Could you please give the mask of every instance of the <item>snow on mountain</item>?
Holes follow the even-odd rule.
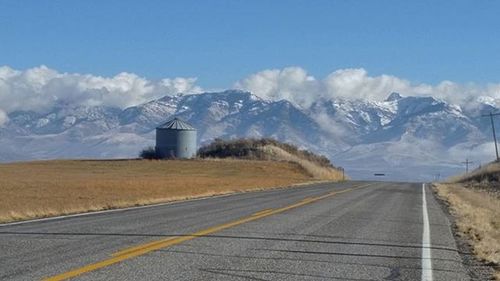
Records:
[[[199,143],[206,143],[215,138],[260,137],[273,137],[329,156],[335,164],[344,166],[354,178],[371,178],[374,172],[386,173],[392,179],[430,180],[437,174],[448,175],[461,171],[460,162],[467,157],[479,163],[492,160],[489,120],[480,116],[496,109],[494,101],[478,97],[474,107],[465,108],[430,97],[405,97],[397,93],[392,93],[383,101],[350,100],[345,98],[329,99],[319,99],[306,109],[285,100],[272,101],[262,99],[248,92],[233,90],[228,91],[188,95],[168,96],[124,109],[100,106],[86,106],[72,107],[58,104],[48,112],[16,111],[10,113],[8,122],[0,130],[0,161],[60,158],[110,158],[135,157],[142,148],[154,144],[154,128],[175,115],[185,119],[198,128]]]

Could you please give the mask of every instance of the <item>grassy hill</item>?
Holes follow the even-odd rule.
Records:
[[[301,150],[297,147],[293,145],[276,141],[272,139],[238,139],[234,140],[216,140],[209,144],[199,149],[198,154],[199,158],[215,158],[224,159],[231,158],[255,160],[278,161],[284,161],[298,164],[307,173],[313,178],[325,180],[343,180],[343,174],[342,169],[334,166],[327,157],[315,154],[306,150]]]

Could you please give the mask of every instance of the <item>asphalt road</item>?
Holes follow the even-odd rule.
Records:
[[[422,184],[371,182],[348,182],[337,184],[319,184],[298,188],[239,194],[144,208],[12,225],[0,225],[0,280],[62,280],[67,277],[76,280],[454,280],[469,280],[457,251],[448,220],[427,186],[424,201]]]

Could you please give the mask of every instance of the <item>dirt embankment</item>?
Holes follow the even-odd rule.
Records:
[[[300,165],[292,162],[237,160],[231,159],[215,160],[158,161],[140,160],[110,161],[101,160],[45,161],[5,164],[0,164],[0,222],[28,219],[75,213],[149,204],[236,192],[288,186],[317,180]]]

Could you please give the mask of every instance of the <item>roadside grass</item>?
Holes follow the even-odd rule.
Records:
[[[496,272],[495,276],[497,280],[500,280],[500,199],[493,196],[486,191],[466,188],[457,183],[447,183],[445,184],[435,184],[435,189],[438,195],[445,200],[449,204],[452,214],[455,216],[459,234],[464,236],[470,243],[475,255],[488,264],[495,265]]]
[[[220,159],[216,161],[199,160],[153,161],[145,160],[61,160],[0,164],[0,222],[5,222],[100,210],[143,205],[244,191],[257,190],[288,186],[323,179],[310,174],[299,163],[272,161],[260,161]]]

